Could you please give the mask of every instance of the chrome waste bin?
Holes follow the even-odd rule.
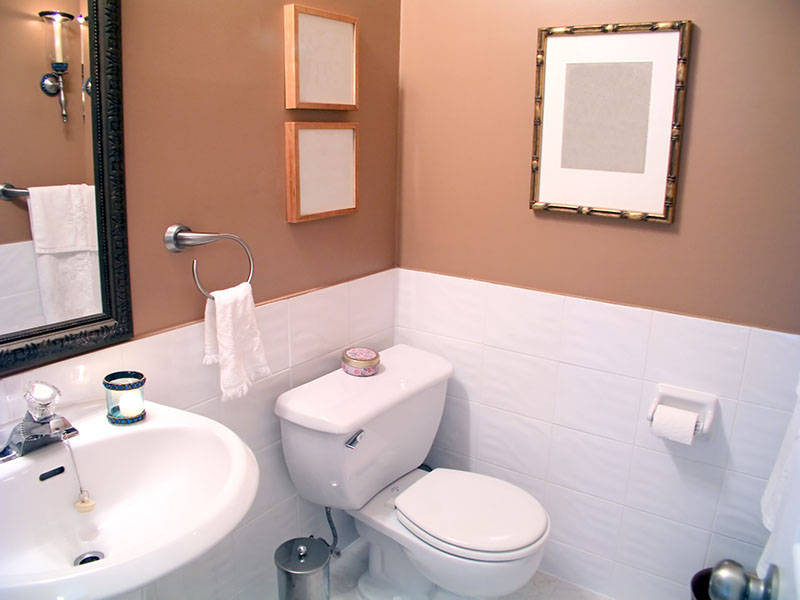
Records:
[[[278,591],[280,600],[330,600],[330,560],[331,554],[329,545],[323,540],[318,538],[308,537],[306,538],[296,538],[286,541],[277,548],[274,558],[278,573]]]

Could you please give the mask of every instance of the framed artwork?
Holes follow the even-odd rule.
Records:
[[[358,123],[286,122],[285,126],[287,221],[294,223],[347,214],[357,210],[358,134]]]
[[[358,106],[358,18],[294,4],[286,4],[284,8],[285,78],[285,108],[293,109],[357,110]]]
[[[539,28],[536,67],[531,209],[562,212],[668,223],[674,219],[680,151],[683,131],[691,21],[661,22]]]

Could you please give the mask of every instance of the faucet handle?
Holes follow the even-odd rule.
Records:
[[[59,401],[61,394],[59,390],[54,385],[41,381],[35,381],[29,383],[25,392],[24,397],[28,406],[28,411],[35,422],[44,422],[55,414],[55,405]]]

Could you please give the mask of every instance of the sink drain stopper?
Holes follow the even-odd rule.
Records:
[[[104,558],[104,553],[97,551],[92,551],[81,554],[74,561],[74,566],[77,566],[86,564],[100,560]]]

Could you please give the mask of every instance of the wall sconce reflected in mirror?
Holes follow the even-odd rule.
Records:
[[[50,25],[46,39],[47,41],[48,55],[53,72],[43,76],[41,82],[41,88],[44,93],[49,96],[59,95],[61,110],[62,122],[67,123],[66,101],[63,76],[68,70],[69,55],[68,38],[63,35],[62,28],[63,24],[73,20],[74,16],[68,13],[60,11],[40,11],[39,16]]]
[[[86,42],[85,37],[88,36],[88,21],[86,16],[82,14],[78,14],[76,20],[80,27],[81,66],[82,96],[83,101],[85,104],[85,95],[91,96],[92,88],[92,83],[90,75],[87,75],[85,67],[86,63],[84,53]]]

